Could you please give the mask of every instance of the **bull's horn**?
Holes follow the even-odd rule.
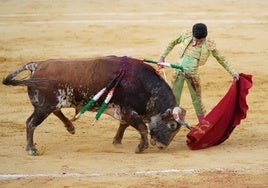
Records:
[[[179,122],[180,120],[181,122],[179,115],[182,111],[180,107],[175,107],[172,112],[173,117],[175,120]]]
[[[186,122],[185,120],[183,125],[188,129],[191,130],[192,129],[190,125],[189,125],[187,121]]]

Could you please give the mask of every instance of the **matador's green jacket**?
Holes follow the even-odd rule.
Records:
[[[201,49],[201,53],[197,54],[193,54],[196,52],[188,52],[188,54],[186,55],[193,56],[200,56],[198,57],[194,57],[199,60],[197,66],[204,65],[211,53],[214,56],[220,65],[221,64],[226,70],[229,74],[233,75],[235,72],[229,64],[227,60],[226,60],[224,56],[220,55],[219,51],[216,49],[216,45],[212,40],[206,39],[202,45]],[[167,47],[161,55],[165,58],[176,45],[180,44],[179,49],[179,57],[182,58],[185,54],[186,49],[190,44],[191,43],[193,38],[192,33],[191,31],[185,31],[176,39],[170,42]],[[196,70],[191,70],[194,71]]]

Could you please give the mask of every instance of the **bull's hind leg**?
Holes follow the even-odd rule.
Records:
[[[70,120],[67,118],[66,117],[62,112],[61,110],[57,110],[52,113],[57,116],[64,124],[68,132],[72,134],[75,134],[75,128]]]
[[[26,135],[27,141],[26,152],[27,150],[30,155],[38,155],[38,151],[37,150],[34,146],[33,138],[34,132],[36,127],[42,123],[51,112],[45,112],[35,109],[31,116],[27,119],[26,124]]]
[[[115,144],[121,144],[122,139],[126,128],[129,126],[128,124],[120,123],[120,125],[114,138],[113,143],[113,144],[117,145]]]

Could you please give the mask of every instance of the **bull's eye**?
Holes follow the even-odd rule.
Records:
[[[169,129],[174,130],[177,128],[177,124],[173,122],[174,123],[168,123],[167,125]]]

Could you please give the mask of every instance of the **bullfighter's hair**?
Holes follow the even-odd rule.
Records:
[[[205,38],[207,35],[207,26],[205,24],[201,23],[198,23],[194,25],[192,29],[193,36],[198,39]]]

